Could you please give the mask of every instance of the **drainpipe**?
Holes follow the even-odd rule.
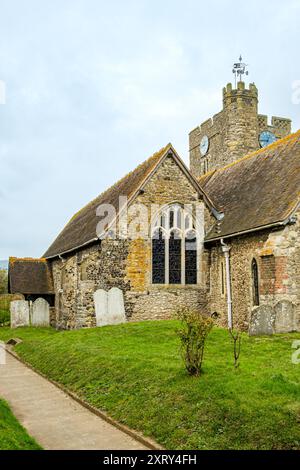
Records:
[[[228,330],[232,330],[233,323],[232,316],[232,299],[231,286],[230,265],[230,246],[227,245],[222,238],[220,241],[221,243],[222,251],[224,255],[225,259],[226,283],[227,297],[227,301],[228,321]]]

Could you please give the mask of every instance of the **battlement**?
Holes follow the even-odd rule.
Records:
[[[270,132],[274,135],[276,139],[281,139],[291,133],[291,119],[274,116],[269,121],[266,115],[258,114],[258,90],[255,84],[251,83],[247,86],[243,81],[239,81],[235,88],[229,82],[223,89],[223,108],[221,111],[192,130],[189,135],[190,167],[194,175],[199,176],[213,169],[219,168],[238,159],[251,152],[258,150],[260,147],[260,135],[264,132]]]
[[[228,83],[223,89],[223,107],[225,108],[229,106],[234,103],[238,105],[248,101],[248,105],[250,99],[256,107],[258,102],[258,89],[254,83],[250,83],[247,89],[244,82],[237,82],[237,88],[233,88],[232,84]]]
[[[189,135],[193,134],[194,133],[199,134],[206,133],[210,133],[210,131],[215,129],[218,124],[222,122],[222,117],[223,111],[220,111],[220,112],[216,114],[211,118],[210,118],[203,122],[198,126],[191,131],[190,130]]]
[[[290,119],[281,117],[273,116],[272,116],[270,122],[267,115],[263,115],[259,114],[258,117],[258,123],[259,131],[268,130],[274,133],[275,134],[277,138],[281,138],[291,133],[291,125],[292,121]]]

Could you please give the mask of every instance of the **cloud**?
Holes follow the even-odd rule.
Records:
[[[231,65],[241,52],[250,66],[250,79],[256,81],[260,94],[260,112],[291,116],[296,127],[300,127],[299,108],[291,103],[292,81],[300,79],[300,68],[297,61],[299,29],[298,15],[299,1],[272,2],[272,7],[255,0],[250,5],[235,1],[213,0],[207,4],[195,0],[181,1],[115,0],[111,2],[100,0],[55,0],[51,2],[2,0],[0,20],[1,37],[0,52],[0,79],[6,83],[6,104],[0,106],[0,201],[0,258],[5,260],[10,254],[40,256],[74,212],[170,140],[188,163],[188,131],[220,110],[222,103],[222,88],[231,78]]]

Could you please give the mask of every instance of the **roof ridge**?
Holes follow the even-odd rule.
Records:
[[[9,256],[9,264],[12,263],[20,261],[21,262],[47,262],[47,259],[43,257],[39,258],[25,257],[22,258]]]
[[[43,256],[48,259],[52,249],[66,230],[78,229],[78,226],[82,221],[86,214],[91,213],[96,206],[97,203],[109,203],[114,195],[117,197],[117,194],[121,195],[123,190],[128,199],[132,198],[144,182],[148,175],[151,174],[166,155],[173,148],[171,143],[169,143],[153,154],[124,176],[97,196],[91,201],[84,206],[72,216],[64,226],[52,243]],[[89,239],[84,243],[89,243],[97,238],[95,233],[94,239]],[[57,256],[60,253],[64,253],[68,251],[64,249],[65,250],[59,251],[54,255]],[[82,242],[78,247],[83,246]],[[117,205],[117,201],[115,201],[115,205]]]
[[[168,147],[172,147],[170,143],[169,143],[164,147],[163,147],[145,160],[132,170],[130,171],[121,178],[118,180],[113,184],[107,188],[101,193],[99,194],[88,203],[80,209],[71,217],[62,230],[74,220],[75,220],[80,213],[89,207],[92,206],[95,201],[101,197],[107,192],[112,190],[114,187],[118,186],[121,182],[125,180],[131,175],[152,159],[155,159],[159,154],[163,154],[167,151]]]

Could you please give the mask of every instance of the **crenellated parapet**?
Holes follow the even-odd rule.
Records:
[[[258,90],[255,84],[251,82],[247,88],[244,82],[240,81],[235,88],[229,82],[223,89],[223,109],[211,118],[205,121],[191,131],[189,135],[190,165],[190,169],[195,176],[200,176],[210,171],[224,166],[229,163],[233,162],[251,152],[259,149],[263,141],[260,134],[265,133],[272,138],[276,140],[286,136],[291,133],[291,120],[286,118],[272,116],[270,123],[267,116],[258,113]]]

